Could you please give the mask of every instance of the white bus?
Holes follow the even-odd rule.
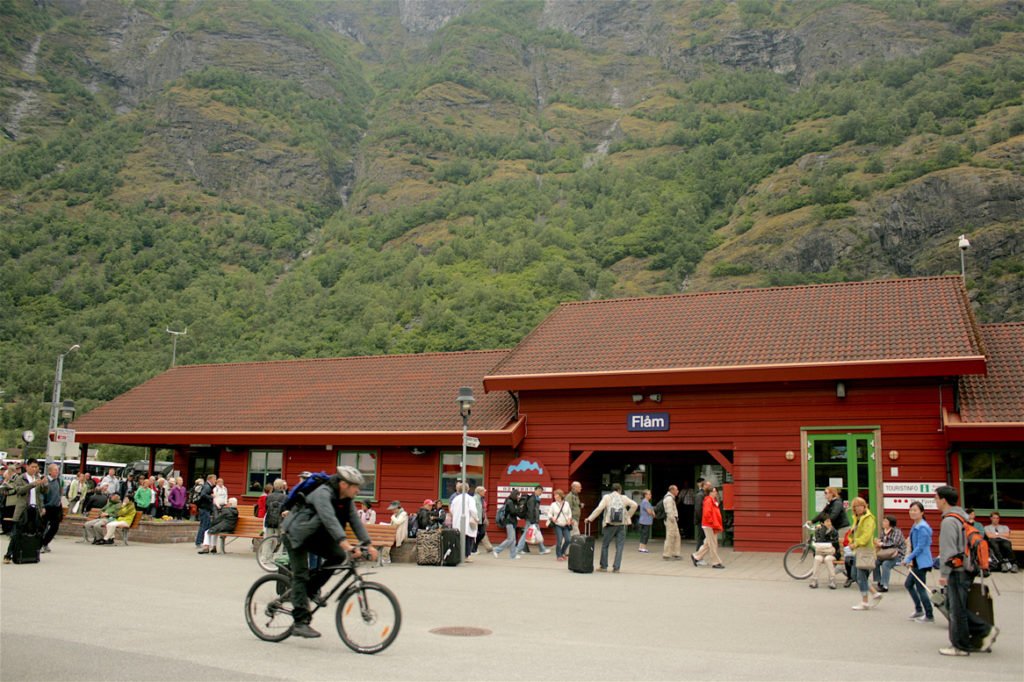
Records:
[[[108,472],[112,467],[115,471],[115,475],[120,478],[123,476],[126,464],[122,462],[112,462],[93,460],[87,460],[86,465],[86,472],[98,483]],[[69,460],[64,460],[64,472],[62,476],[63,485],[67,485],[76,478],[79,471],[79,460]]]

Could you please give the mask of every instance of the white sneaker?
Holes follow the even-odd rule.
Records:
[[[970,656],[969,652],[952,647],[939,648],[939,654],[947,656]]]
[[[991,628],[989,633],[984,637],[980,648],[982,652],[990,653],[992,645],[993,645],[997,638],[999,633],[999,629],[993,625]]]
[[[870,596],[869,608],[873,608],[877,606],[881,600],[884,594],[877,592]]]
[[[872,608],[869,604],[862,602],[853,606],[851,610],[868,610]]]
[[[517,555],[510,558],[513,560],[518,560],[522,557],[520,555]]]
[[[552,551],[549,549],[547,549],[543,551],[540,551],[540,554],[543,555],[549,554]]]
[[[492,550],[492,552],[495,558],[499,558],[499,552],[496,550]]]

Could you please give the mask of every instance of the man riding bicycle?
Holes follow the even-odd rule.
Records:
[[[337,473],[307,495],[304,502],[285,516],[281,528],[292,574],[293,635],[308,638],[320,637],[320,633],[310,626],[309,598],[318,594],[320,589],[332,574],[330,568],[347,561],[350,552],[359,557],[360,547],[355,548],[346,540],[345,525],[350,525],[372,559],[377,560],[377,550],[369,545],[370,538],[356,511],[353,501],[364,481],[362,474],[353,466],[341,466]],[[324,565],[310,576],[309,556],[311,552],[324,558]]]

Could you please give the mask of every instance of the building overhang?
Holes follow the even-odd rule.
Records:
[[[896,378],[945,377],[973,374],[986,374],[987,367],[985,355],[957,357],[785,364],[630,370],[548,374],[493,375],[483,378],[486,392],[502,390],[509,391],[620,388],[639,386],[673,386],[808,381]]]
[[[97,443],[182,448],[201,446],[256,446],[369,447],[447,447],[462,448],[462,431],[453,429],[441,431],[170,431],[148,430],[116,431],[76,431],[76,441],[80,443]],[[480,447],[518,447],[526,435],[526,418],[522,417],[501,430],[469,430],[469,435],[480,439]]]
[[[964,422],[958,414],[950,414],[944,410],[943,418],[947,442],[951,444],[958,443],[977,443],[1020,442],[1024,441],[1024,422]]]

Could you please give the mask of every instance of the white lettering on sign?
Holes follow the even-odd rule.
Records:
[[[947,484],[944,483],[898,482],[883,482],[883,494],[888,495],[934,495],[934,490]]]
[[[628,415],[627,429],[630,431],[665,431],[669,430],[669,417],[668,413],[632,413]]]

